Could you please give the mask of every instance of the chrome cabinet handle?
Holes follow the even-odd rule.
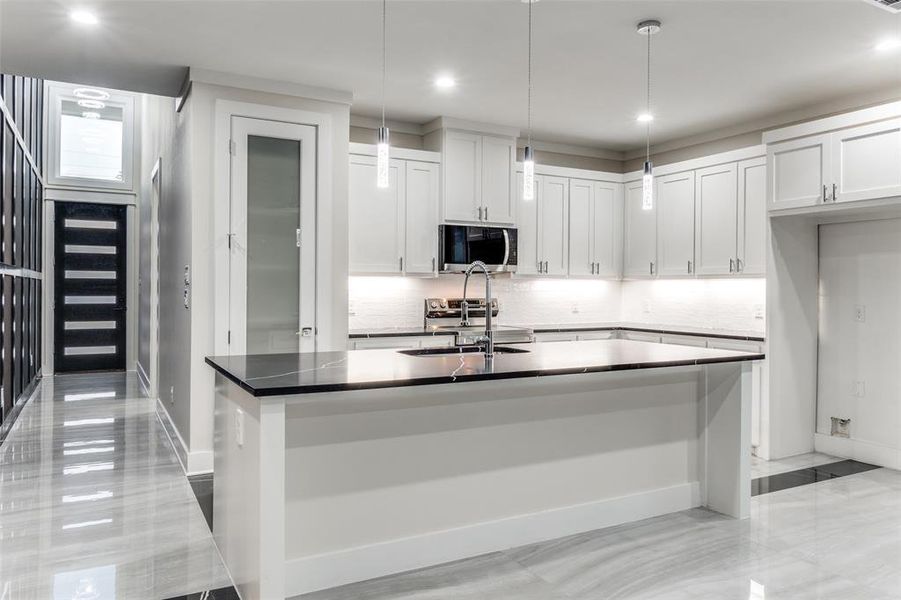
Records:
[[[436,269],[436,258],[434,257],[432,257],[432,271],[434,272]]]
[[[481,221],[482,219],[482,206],[478,207],[478,220]]]
[[[487,221],[488,221],[488,207],[484,207],[484,220]]]
[[[832,185],[832,201],[835,202],[837,201],[837,186],[834,182]]]
[[[729,263],[729,272],[731,273],[735,272],[735,270],[734,259],[730,258]]]
[[[545,261],[544,264],[544,272],[546,275],[549,271],[548,266],[548,261]]]
[[[827,187],[824,183],[823,185],[823,202],[826,202],[827,200]]]
[[[738,272],[742,272],[743,270],[743,262],[740,258],[736,258],[736,271]]]
[[[399,260],[399,271],[402,272],[403,272],[403,257],[400,257]]]
[[[649,264],[649,273],[650,275],[654,275],[655,271],[655,265],[653,261],[650,261]]]
[[[687,262],[687,273],[690,274],[692,273],[692,262],[693,261],[689,260]]]

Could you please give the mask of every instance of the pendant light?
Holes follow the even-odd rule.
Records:
[[[650,159],[650,124],[653,119],[651,108],[651,37],[661,30],[661,22],[657,20],[647,20],[639,23],[637,29],[638,34],[647,36],[647,48],[646,113],[640,116],[639,120],[646,123],[646,160],[643,167],[642,190],[642,210],[652,210],[654,206],[654,188],[653,165]]]
[[[532,96],[532,5],[536,0],[525,0],[528,4],[528,82],[527,105],[527,125],[528,129],[527,138],[527,143],[524,149],[523,172],[523,200],[533,200],[535,197],[535,177],[534,172],[535,166],[533,150],[531,144],[532,122],[531,124],[532,116],[531,104]]]
[[[381,92],[381,126],[378,130],[377,147],[377,188],[389,188],[389,131],[385,124],[385,91],[386,69],[386,4],[387,0],[382,0],[382,69]]]

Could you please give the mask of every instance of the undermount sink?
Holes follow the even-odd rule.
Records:
[[[399,350],[399,353],[411,356],[436,356],[460,354],[475,353],[480,353],[484,351],[483,347],[479,346],[456,346],[452,347],[442,347]],[[521,348],[517,348],[505,346],[495,346],[494,350],[496,354],[504,354],[527,353],[531,351]]]

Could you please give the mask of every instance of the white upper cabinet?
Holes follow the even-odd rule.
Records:
[[[780,209],[813,206],[825,201],[831,193],[831,169],[830,136],[825,134],[768,145],[767,149],[768,167],[770,183],[770,209]]]
[[[506,224],[514,224],[515,212],[514,200],[516,196],[512,190],[515,161],[515,140],[490,136],[482,136],[482,220],[489,223]]]
[[[897,118],[783,142],[772,143],[768,147],[770,209],[799,208],[839,202],[852,202],[901,196],[901,119]]]
[[[624,266],[623,273],[625,277],[636,278],[646,278],[655,276],[657,256],[657,222],[656,201],[652,209],[646,211],[642,207],[642,181],[625,183],[624,202],[625,222],[624,245]]]
[[[448,129],[444,133],[443,155],[444,167],[444,220],[456,222],[498,224],[513,224],[515,217],[515,196],[512,189],[513,184],[515,157],[515,139]]]
[[[692,276],[694,268],[695,236],[695,171],[687,171],[657,178],[656,197],[657,219],[657,249],[658,261],[657,274],[663,277]]]
[[[351,154],[349,174],[349,272],[353,274],[375,273],[382,274],[408,274],[427,275],[436,274],[438,226],[439,182],[440,168],[437,163],[391,159],[389,171],[389,188],[379,189],[376,185],[376,157]]]
[[[838,202],[865,200],[901,196],[901,118],[888,121],[842,130],[832,134],[832,160],[834,180],[831,200]]]
[[[431,274],[436,272],[438,231],[439,181],[440,168],[438,164],[414,161],[405,161],[406,174],[405,189],[405,253],[404,268],[406,273]]]
[[[595,264],[595,276],[610,278],[617,278],[621,275],[622,265],[623,199],[623,185],[605,182],[594,182],[594,198],[592,220],[593,227],[592,236],[593,259]]]
[[[594,276],[596,268],[596,263],[594,254],[595,228],[593,217],[596,207],[595,182],[585,180],[571,179],[569,185],[569,274],[573,276]]]
[[[725,275],[737,273],[737,255],[738,191],[736,162],[697,170],[696,175],[697,193],[695,239],[696,248],[695,253],[696,265],[695,272],[699,275]]]
[[[567,245],[567,213],[569,193],[569,181],[566,177],[542,176],[540,181],[541,191],[539,198],[539,213],[538,247],[539,270],[541,274],[561,276],[566,275],[568,266]]]
[[[766,158],[760,158],[738,162],[738,187],[739,205],[737,269],[740,273],[748,275],[764,275],[766,266],[767,215],[766,204]]]
[[[620,275],[622,239],[622,186],[618,184],[577,179],[569,179],[569,270],[570,276],[615,278]]]
[[[403,273],[402,263],[404,238],[405,165],[403,161],[391,160],[389,170],[389,188],[381,189],[376,186],[376,157],[352,155],[350,159],[349,200],[349,263],[351,273]]]
[[[445,133],[445,140],[443,157],[444,177],[444,219],[450,221],[461,221],[472,222],[481,220],[482,210],[481,192],[482,188],[482,136],[465,132],[449,130]]]

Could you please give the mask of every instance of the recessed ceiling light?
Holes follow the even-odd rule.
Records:
[[[442,89],[447,89],[455,87],[456,83],[455,78],[446,75],[437,77],[434,82],[435,86]]]
[[[101,90],[90,88],[78,88],[73,91],[73,95],[78,98],[93,100],[107,100],[111,97],[109,93]]]
[[[74,10],[69,13],[70,18],[77,23],[87,25],[95,25],[99,24],[99,18],[94,13],[84,10]]]
[[[882,41],[876,45],[876,50],[880,52],[886,52],[900,48],[901,48],[901,38],[889,38]]]
[[[647,113],[643,113],[638,116],[636,120],[639,122],[644,123],[650,122],[654,120],[654,118],[652,114]]]

